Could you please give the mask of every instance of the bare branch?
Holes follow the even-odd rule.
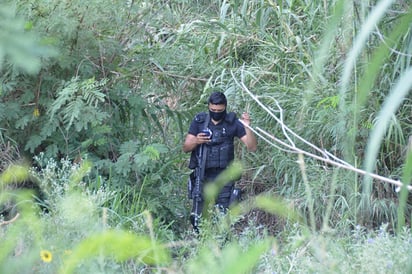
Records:
[[[11,219],[7,221],[2,221],[0,224],[0,226],[9,224],[17,220],[17,218],[21,215],[18,213],[17,212],[16,216]]]
[[[366,171],[355,167],[352,165],[342,160],[325,150],[318,147],[301,137],[284,124],[283,119],[283,110],[275,99],[275,101],[280,113],[280,119],[266,106],[261,102],[257,96],[252,93],[244,83],[244,76],[242,68],[241,81],[240,83],[231,71],[232,77],[237,85],[238,85],[264,110],[272,117],[276,120],[277,123],[281,126],[284,137],[289,141],[285,142],[277,138],[273,135],[258,127],[255,129],[245,124],[244,125],[269,144],[285,152],[292,153],[301,154],[334,166],[355,172],[364,176],[369,176],[380,181],[392,184],[400,188],[404,185],[400,180],[395,180],[372,173]],[[309,152],[297,147],[290,137],[290,135],[306,144],[321,154],[321,156]],[[407,185],[407,190],[412,191],[412,186]]]

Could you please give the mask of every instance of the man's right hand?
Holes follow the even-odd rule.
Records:
[[[196,135],[197,136],[191,134],[187,134],[183,145],[183,151],[185,152],[189,152],[194,150],[197,146],[211,141],[211,139],[204,133],[200,133]]]
[[[197,142],[195,142],[199,145],[210,142],[211,141],[210,136],[204,133],[200,133],[196,135]]]

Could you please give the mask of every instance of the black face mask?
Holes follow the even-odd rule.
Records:
[[[224,111],[220,112],[214,112],[209,110],[209,114],[211,118],[212,119],[216,121],[219,121],[225,118],[226,114],[226,108]]]

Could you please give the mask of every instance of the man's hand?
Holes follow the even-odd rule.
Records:
[[[197,136],[191,134],[187,134],[183,146],[183,150],[184,152],[188,152],[192,151],[199,145],[210,142],[212,140],[204,133],[200,133],[196,135]]]
[[[257,141],[255,136],[251,129],[249,128],[251,123],[251,121],[249,113],[245,112],[244,112],[239,120],[240,122],[244,124],[246,135],[240,138],[240,139],[247,147],[248,151],[255,152],[257,149]]]
[[[251,121],[249,113],[245,112],[243,112],[240,119],[245,125],[250,126],[250,121]]]
[[[210,137],[211,136],[204,133],[199,133],[198,135],[197,133],[196,139],[196,143],[199,145],[210,142],[211,141]]]

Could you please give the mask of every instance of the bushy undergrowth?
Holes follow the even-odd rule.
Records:
[[[123,262],[130,258],[138,259],[140,265],[150,265],[154,263],[167,262],[169,258],[168,252],[162,247],[157,245],[153,232],[153,221],[149,212],[143,211],[138,217],[146,227],[133,231],[119,228],[116,223],[110,222],[110,216],[116,213],[102,206],[115,193],[107,190],[103,187],[92,190],[87,185],[87,176],[90,171],[90,163],[86,161],[80,164],[73,164],[64,159],[59,163],[53,160],[45,160],[39,157],[37,162],[45,164],[39,169],[33,169],[26,171],[24,167],[10,166],[2,175],[0,179],[2,192],[0,193],[1,203],[13,203],[16,209],[14,219],[3,221],[6,217],[2,215],[1,230],[1,236],[3,244],[0,248],[0,267],[3,273],[118,273],[121,268]],[[18,189],[18,184],[29,179],[35,180],[38,185],[38,192],[34,193],[29,190]],[[17,189],[7,188],[11,181],[16,185]]]
[[[101,0],[91,1],[25,0],[7,1],[0,8],[0,83],[0,273],[337,273],[401,273],[411,271],[410,195],[406,187],[399,192],[394,191],[401,183],[390,178],[400,178],[405,187],[412,177],[410,90],[412,85],[410,24],[412,11],[407,1],[269,1],[229,0],[197,1],[183,0],[123,1]],[[226,91],[231,112],[249,111],[253,118],[252,128],[261,134],[257,154],[248,154],[240,147],[236,153],[248,166],[241,183],[249,197],[226,216],[212,210],[203,218],[201,234],[192,233],[188,220],[190,205],[185,192],[185,172],[181,171],[188,157],[181,152],[180,146],[190,120],[197,111],[204,110],[203,102],[211,89]],[[42,151],[28,166],[21,166],[20,150],[30,158]]]
[[[311,231],[309,227],[294,217],[285,205],[277,209],[284,224],[283,229],[275,234],[268,231],[258,218],[250,218],[242,226],[238,226],[254,205],[264,211],[278,204],[273,197],[265,196],[265,200],[247,199],[226,214],[212,208],[207,217],[203,218],[199,235],[188,229],[178,237],[170,238],[170,228],[157,224],[149,211],[143,211],[132,220],[133,226],[123,229],[117,225],[117,221],[125,222],[130,216],[110,217],[117,213],[102,206],[115,193],[102,188],[91,191],[87,186],[87,176],[90,170],[90,163],[73,164],[66,160],[59,162],[37,158],[38,162],[44,163],[41,169],[32,169],[28,172],[24,167],[10,166],[0,177],[1,186],[0,203],[12,200],[17,208],[17,218],[10,221],[3,214],[0,225],[0,269],[2,273],[181,273],[364,273],[402,273],[411,268],[412,237],[409,227],[396,235],[387,230],[387,226],[381,226],[379,230],[369,230],[359,225],[348,231],[329,229]],[[10,182],[21,181],[28,178],[35,178],[45,198],[42,203],[33,198],[33,193],[7,187]]]
[[[350,235],[342,236],[338,232],[320,233],[314,233],[309,235],[302,235],[298,227],[292,228],[282,243],[279,243],[278,248],[275,253],[269,254],[268,252],[263,258],[264,263],[260,266],[259,273],[408,273],[404,272],[411,267],[410,258],[410,254],[412,247],[410,230],[406,230],[400,235],[395,236],[384,230],[376,231],[367,231],[357,227]]]

